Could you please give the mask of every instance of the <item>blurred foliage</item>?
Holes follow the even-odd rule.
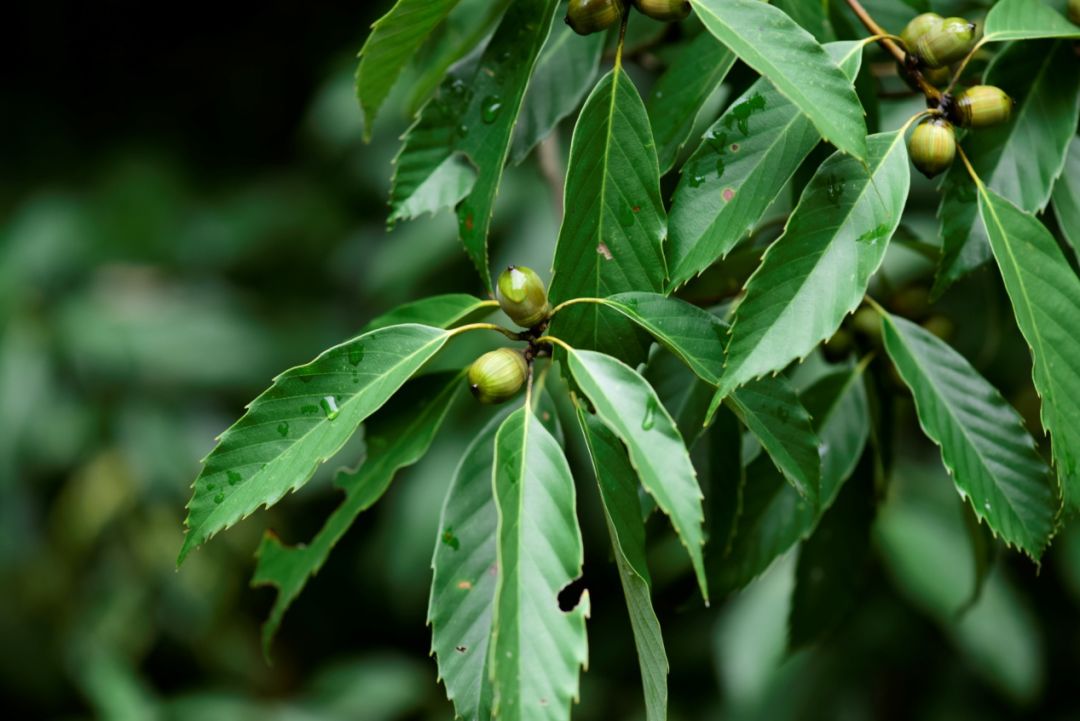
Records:
[[[385,231],[385,201],[396,137],[405,129],[415,76],[398,85],[372,146],[360,143],[362,123],[352,90],[352,55],[387,2],[312,7],[285,3],[188,4],[168,10],[122,1],[106,5],[19,5],[8,26],[16,40],[5,47],[0,184],[0,593],[0,695],[11,718],[380,720],[452,718],[436,677],[424,620],[433,536],[446,485],[467,438],[485,419],[459,412],[427,457],[397,480],[383,503],[364,517],[290,611],[269,666],[259,652],[259,629],[273,592],[246,588],[259,535],[270,526],[289,542],[308,538],[338,501],[324,474],[303,492],[227,534],[174,572],[188,487],[216,435],[278,370],[307,360],[397,303],[438,292],[479,292],[481,286],[456,241],[456,221],[449,213]],[[654,521],[650,561],[671,661],[672,719],[1068,719],[1080,715],[1072,684],[1080,652],[1080,526],[1068,527],[1039,570],[1010,553],[987,556],[992,569],[974,607],[976,540],[933,448],[916,436],[911,405],[899,404],[895,477],[872,534],[878,553],[866,570],[855,610],[826,643],[788,653],[787,621],[796,565],[791,553],[740,594],[707,610],[687,605],[685,562],[673,537]],[[629,625],[593,489],[581,488],[581,510],[592,611],[590,664],[575,719],[642,719]],[[955,342],[1037,427],[1023,347],[998,287],[984,270],[958,286],[941,306],[957,327]],[[558,223],[535,161],[507,171],[495,216],[494,264],[549,265]],[[927,281],[932,267],[919,253],[897,245],[885,274],[897,287]],[[936,246],[932,186],[918,182],[910,238]],[[723,298],[727,279],[708,275],[693,291]],[[894,128],[909,106],[882,101],[882,124]],[[895,26],[888,14],[928,2],[868,2]],[[343,455],[353,463],[364,453],[359,441]],[[585,463],[577,438],[569,438],[578,465]],[[970,3],[933,3],[954,13]],[[734,72],[735,89],[750,76]]]

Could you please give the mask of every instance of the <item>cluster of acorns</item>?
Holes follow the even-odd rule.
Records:
[[[531,347],[525,351],[502,348],[481,355],[470,367],[468,374],[468,382],[473,395],[483,404],[498,404],[508,400],[518,393],[527,379],[530,360],[535,349]],[[547,320],[551,312],[544,283],[533,270],[522,266],[511,266],[500,275],[497,284],[497,293],[500,307],[515,324],[528,329],[537,329]]]
[[[953,96],[947,93],[938,100],[938,112],[921,122],[914,130],[909,141],[909,152],[913,163],[926,177],[933,177],[950,167],[955,158],[957,150],[954,126],[977,129],[1009,122],[1014,102],[1005,92],[995,86],[974,85]],[[952,76],[951,65],[963,60],[973,49],[977,40],[976,25],[962,18],[945,18],[935,13],[924,13],[912,20],[900,35],[908,53],[908,62],[933,85],[946,85]]]
[[[566,22],[577,34],[586,35],[608,29],[620,20],[626,11],[627,6],[631,5],[650,18],[665,22],[682,20],[690,14],[691,6],[687,0],[570,0]]]

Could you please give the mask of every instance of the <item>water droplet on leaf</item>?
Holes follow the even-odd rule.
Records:
[[[503,100],[497,95],[492,95],[484,99],[481,110],[482,121],[487,124],[491,124],[498,118],[503,106]]]
[[[642,421],[641,428],[646,431],[652,430],[655,424],[655,417],[657,409],[655,399],[649,398],[646,407],[645,415]]]
[[[336,400],[333,396],[326,396],[320,401],[320,405],[327,419],[328,420],[332,421],[336,419],[340,413],[340,410],[337,405]]]

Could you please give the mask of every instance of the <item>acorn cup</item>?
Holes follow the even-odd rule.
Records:
[[[952,113],[954,120],[963,127],[974,128],[984,128],[1008,122],[1011,117],[1014,101],[1002,90],[994,86],[978,85],[966,89],[954,98]]]
[[[586,35],[605,30],[620,20],[624,11],[623,3],[627,0],[570,0],[567,14],[565,18],[566,23],[577,33],[581,35]]]
[[[954,129],[948,121],[938,116],[921,121],[912,133],[908,143],[909,154],[915,167],[927,177],[932,178],[950,167],[956,156],[956,142]]]
[[[939,29],[944,24],[944,18],[939,14],[931,12],[920,14],[907,24],[900,36],[909,55],[916,55],[918,42],[924,36]]]
[[[479,402],[486,404],[500,404],[510,399],[518,393],[526,380],[528,372],[528,365],[522,353],[509,348],[501,348],[482,355],[473,362],[468,371],[468,380],[470,389]]]
[[[915,43],[915,52],[924,66],[931,68],[938,68],[949,65],[962,59],[971,51],[976,41],[976,25],[962,18],[953,17],[943,20],[941,26],[922,35]]]
[[[502,310],[518,325],[525,328],[532,328],[547,319],[551,309],[543,282],[533,270],[523,266],[510,266],[499,276],[497,284],[498,298]]]
[[[647,16],[658,21],[669,22],[678,21],[687,18],[691,11],[691,4],[686,0],[633,0],[634,7]]]

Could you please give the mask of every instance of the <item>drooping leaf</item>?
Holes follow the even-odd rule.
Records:
[[[582,38],[565,23],[556,23],[539,57],[526,94],[518,123],[514,131],[512,159],[515,164],[521,163],[539,142],[546,138],[558,124],[576,110],[595,81],[606,35],[598,33]]]
[[[599,419],[587,413],[579,406],[577,415],[587,444],[598,486],[618,570],[628,609],[642,676],[647,721],[662,721],[667,718],[667,677],[669,668],[660,625],[651,602],[651,583],[645,557],[645,533],[634,470],[620,441]]]
[[[1080,136],[1076,136],[1071,141],[1067,155],[1065,168],[1054,187],[1052,199],[1055,213],[1062,233],[1072,246],[1074,251],[1080,255]]]
[[[656,143],[660,171],[662,175],[674,167],[680,152],[690,136],[708,99],[721,84],[734,63],[737,56],[708,33],[701,33],[686,46],[658,79],[650,92],[646,105]]]
[[[747,64],[770,80],[778,90],[809,117],[822,136],[842,151],[861,161],[867,161],[866,127],[861,105],[851,82],[813,37],[779,9],[758,0],[690,0],[705,27]]]
[[[683,166],[681,178],[674,195],[670,218],[670,235],[666,250],[670,267],[669,290],[677,288],[726,255],[738,242],[746,237],[812,150],[821,142],[821,136],[811,121],[764,77],[754,83],[721,117],[706,133],[703,141]],[[829,55],[837,61],[847,77],[854,79],[861,65],[862,44],[854,42],[836,42],[825,46]]]
[[[432,326],[440,328],[452,328],[458,325],[467,323],[489,314],[498,308],[497,300],[483,300],[467,294],[446,294],[431,297],[399,306],[371,321],[364,327],[363,332],[367,332],[393,325],[412,323]]]
[[[789,619],[789,648],[796,649],[812,644],[826,636],[837,627],[858,603],[872,546],[871,531],[875,508],[874,490],[870,472],[858,476],[845,486],[839,495],[836,504],[825,513],[813,534],[802,544],[796,569],[796,582]]]
[[[461,64],[447,76],[434,96],[425,104],[413,126],[408,131],[398,157],[391,196],[391,222],[444,208],[456,199],[460,235],[467,253],[490,291],[491,285],[487,254],[487,240],[494,200],[509,150],[512,131],[519,114],[528,83],[541,48],[548,36],[557,0],[520,0],[511,4],[480,57]]]
[[[360,52],[360,59],[356,72],[356,91],[365,119],[364,139],[370,139],[376,115],[404,67],[411,59],[413,54],[429,34],[450,12],[459,0],[399,0],[392,9],[372,26],[372,31]]]
[[[492,692],[488,663],[489,642],[497,572],[496,533],[498,519],[492,487],[495,436],[506,415],[500,413],[472,441],[454,472],[443,508],[432,565],[434,572],[429,600],[428,621],[432,628],[432,651],[438,663],[439,673],[458,717],[464,719],[486,719],[491,717]]]
[[[252,402],[243,417],[222,435],[216,448],[206,457],[204,468],[196,480],[186,522],[187,531],[178,563],[193,549],[261,507],[272,505],[287,493],[305,485],[320,464],[334,455],[368,416],[379,408],[426,362],[441,349],[451,335],[449,331],[416,324],[404,324],[376,330],[329,349],[307,365],[294,368],[278,376],[271,387]]]
[[[1003,88],[1016,102],[1012,120],[1007,124],[970,133],[964,144],[965,151],[983,182],[1025,210],[1039,213],[1047,206],[1056,179],[1061,175],[1070,141],[1075,135],[1080,112],[1080,70],[1062,73],[1060,68],[1077,68],[1078,62],[1069,43],[1062,41],[1044,41],[1035,43],[1016,43],[1009,46],[994,59],[986,74],[986,82]],[[942,229],[943,257],[935,282],[934,293],[938,297],[954,282],[989,260],[991,255],[985,229],[978,216],[974,187],[963,164],[957,162],[946,177],[939,214]]]
[[[741,588],[765,570],[773,561],[811,533],[822,514],[830,508],[841,488],[854,471],[865,446],[869,424],[865,392],[861,383],[862,368],[843,371],[823,377],[804,393],[806,406],[813,418],[813,428],[821,442],[823,464],[819,507],[815,509],[788,484],[773,462],[763,455],[748,461],[743,482],[733,468],[720,478],[726,481],[725,496],[738,498],[739,503],[736,525],[724,555],[714,546],[710,546],[709,569],[716,590],[726,592]]]
[[[1037,559],[1048,542],[1054,526],[1057,503],[1050,480],[1050,474],[1017,412],[962,356],[933,334],[906,319],[885,315],[884,344],[905,384],[912,390],[920,423],[925,433],[941,448],[942,458],[961,496],[969,501],[975,514],[1003,539]]]
[[[1080,27],[1074,24],[1040,0],[1000,0],[991,9],[986,18],[982,42],[997,42],[1015,40],[1028,40],[1042,38],[1080,38]]]
[[[1080,508],[1080,367],[1075,360],[1080,357],[1080,337],[1075,333],[1080,324],[1080,279],[1072,270],[1054,239],[1041,223],[990,189],[979,185],[979,210],[988,231],[991,246],[1014,310],[1018,325],[1032,352],[1034,385],[1042,400],[1041,416],[1043,428],[1051,435],[1053,456],[1064,502],[1072,509]]]
[[[432,628],[432,652],[436,657],[441,678],[458,717],[464,719],[490,719],[493,696],[488,655],[498,566],[496,544],[498,520],[492,481],[496,433],[509,414],[509,410],[494,417],[472,441],[455,471],[446,495],[436,540],[432,563],[434,573],[429,602],[428,621]],[[550,395],[542,391],[542,376],[534,382],[533,409],[538,419],[557,437],[561,436]]]
[[[596,414],[628,448],[630,460],[643,486],[670,519],[690,556],[704,597],[708,599],[702,555],[703,535],[702,496],[688,451],[673,421],[652,388],[638,373],[616,359],[601,353],[575,349],[567,352],[567,365],[574,380],[596,410]]]
[[[870,279],[883,261],[888,242],[899,223],[908,195],[910,174],[903,134],[898,131],[871,136],[869,172],[853,158],[836,153],[823,163],[806,188],[781,237],[766,252],[759,267],[747,283],[745,297],[735,311],[720,390],[723,397],[747,381],[782,369],[834,334],[847,314],[855,310],[864,296]]]
[[[410,88],[408,108],[410,114],[415,115],[437,86],[441,83],[450,67],[483,44],[511,0],[460,0],[420,50],[413,62],[417,73]]]
[[[820,438],[822,466],[820,501],[823,508],[831,507],[841,487],[855,471],[869,438],[871,424],[869,403],[864,382],[865,364],[855,367],[836,371],[822,377],[800,395],[800,400],[813,420],[813,425]]]
[[[619,65],[600,80],[581,111],[572,141],[565,196],[565,214],[556,249],[550,293],[553,304],[577,297],[604,297],[624,291],[663,291],[665,273],[662,248],[666,219],[660,194],[659,173],[651,130],[645,108],[633,84]],[[619,317],[617,313],[597,306],[581,306],[568,308],[552,321],[552,333],[575,346],[604,351],[633,362],[643,361],[646,349],[632,323]]]
[[[493,484],[498,515],[497,546],[498,573],[490,649],[488,660],[494,696],[493,714],[495,718],[519,721],[553,721],[569,718],[571,704],[578,697],[579,673],[588,660],[585,621],[590,608],[587,591],[571,611],[563,612],[559,602],[559,592],[582,574],[583,550],[576,514],[576,497],[570,469],[556,440],[526,407],[511,414],[496,433]]]
[[[264,653],[269,656],[270,646],[285,613],[311,577],[323,566],[332,549],[361,513],[376,503],[382,496],[399,470],[416,462],[426,454],[450,407],[465,386],[463,373],[452,373],[424,378],[409,384],[395,401],[395,412],[387,418],[378,413],[368,424],[365,439],[368,452],[363,464],[356,470],[338,473],[336,483],[345,493],[345,500],[329,517],[310,543],[297,546],[284,546],[274,534],[268,532],[256,554],[258,561],[252,582],[253,586],[270,585],[279,590],[263,630]]]
[[[743,425],[754,434],[776,465],[800,495],[814,507],[818,503],[822,464],[819,452],[819,440],[813,429],[810,416],[799,400],[798,395],[786,380],[779,376],[748,383],[725,400]]]

